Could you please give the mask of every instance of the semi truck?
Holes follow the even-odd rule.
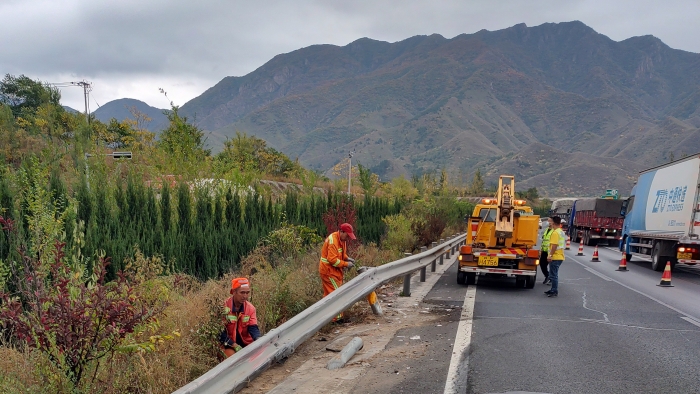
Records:
[[[526,205],[526,200],[515,199],[515,181],[513,176],[501,175],[499,181],[496,198],[485,198],[476,205],[471,216],[466,219],[468,226],[465,245],[461,246],[458,258],[459,266],[456,280],[460,284],[474,284],[478,275],[484,275],[502,277],[515,277],[516,286],[532,289],[536,283],[537,269],[539,262],[539,250],[535,249],[538,240],[539,216],[534,214],[532,208]]]
[[[575,201],[571,209],[568,230],[568,234],[574,242],[580,242],[582,239],[584,244],[591,246],[597,245],[600,242],[604,242],[611,246],[617,246],[620,242],[624,219],[621,213],[621,209],[623,204],[623,200],[604,198],[583,198]]]
[[[656,167],[641,172],[636,184],[632,189],[630,197],[624,201],[621,212],[624,217],[620,250],[624,252],[628,261],[635,256],[651,257],[651,268],[661,272],[669,261],[673,267],[678,263],[694,265],[700,263],[700,153],[694,155]]]

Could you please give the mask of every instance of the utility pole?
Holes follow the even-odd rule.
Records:
[[[85,114],[88,124],[91,122],[89,121],[88,106],[89,92],[91,89],[91,84],[85,81],[75,83],[79,86],[83,87],[84,91],[85,112]]]
[[[352,165],[351,163],[354,152],[355,153],[354,149],[353,151],[349,152],[349,159],[348,178],[348,195],[352,194],[351,193],[351,177]]]
[[[88,124],[90,123],[89,118],[89,94],[92,89],[91,83],[83,80],[79,82],[69,82],[51,83],[49,84],[57,88],[72,86],[79,86],[83,88],[84,92],[85,114],[86,120]]]

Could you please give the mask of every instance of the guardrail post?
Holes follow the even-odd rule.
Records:
[[[425,282],[426,280],[426,272],[427,268],[428,267],[424,266],[420,269],[420,282]],[[426,246],[422,246],[420,249],[421,254],[427,250],[427,248]]]
[[[443,265],[444,258],[444,254],[442,254],[441,253],[440,258],[439,264],[442,265]],[[445,241],[444,237],[443,239],[442,237],[439,242],[441,244],[443,244]]]
[[[403,289],[402,295],[407,297],[411,295],[410,292],[411,273],[409,273],[405,275],[404,274]],[[404,254],[406,255],[404,256],[409,256],[413,254],[408,252]]]
[[[373,291],[367,296],[367,300],[372,310],[375,315],[382,316],[383,312],[380,304],[379,303],[378,298],[375,291]],[[369,268],[365,266],[358,269],[358,273],[363,273]]]
[[[436,272],[436,268],[437,258],[434,258],[431,264],[431,272]],[[436,248],[437,244],[437,242],[432,242],[431,246],[431,250],[432,249]]]

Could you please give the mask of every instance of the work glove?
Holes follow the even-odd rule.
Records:
[[[355,263],[355,259],[349,257],[348,256],[347,261],[354,264]]]
[[[348,261],[347,268],[350,269],[354,267],[354,263],[350,261]]]

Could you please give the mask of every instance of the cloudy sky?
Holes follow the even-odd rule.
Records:
[[[240,76],[251,72],[276,55],[314,44],[345,45],[362,37],[394,42],[416,35],[437,33],[450,38],[462,33],[473,33],[482,29],[498,30],[523,22],[530,26],[546,23],[579,20],[615,40],[650,34],[659,38],[671,47],[700,53],[700,1],[696,0],[416,0],[135,0],[0,0],[0,73],[26,76],[48,82],[90,81],[93,85],[91,109],[117,98],[136,98],[158,108],[168,107],[168,101],[157,89],[163,88],[174,103],[180,105],[197,96],[226,76]],[[62,88],[63,104],[83,110],[82,89],[75,87]]]

